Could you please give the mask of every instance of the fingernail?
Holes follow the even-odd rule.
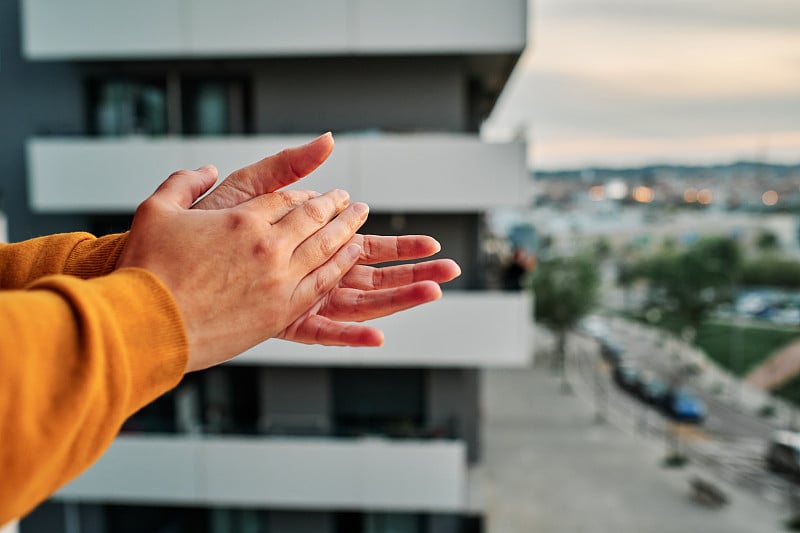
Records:
[[[321,140],[326,137],[332,137],[332,134],[329,130],[306,144],[306,146],[311,145]]]
[[[361,202],[357,202],[357,203],[352,204],[352,208],[357,214],[362,216],[367,214],[369,212],[369,208],[367,204]]]

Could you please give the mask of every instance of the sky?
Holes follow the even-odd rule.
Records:
[[[746,159],[777,163],[800,163],[800,0],[529,0],[529,44],[482,132],[489,141],[524,136],[528,142],[530,166],[542,170],[606,166],[623,167],[657,163],[714,164]]]

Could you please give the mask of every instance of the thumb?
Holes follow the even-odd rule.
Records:
[[[328,132],[302,146],[292,147],[235,171],[226,178],[217,189],[197,203],[194,207],[202,209],[215,209],[230,208],[256,197],[279,190],[297,181],[311,173],[325,161],[333,150],[334,142],[332,134]]]
[[[204,194],[215,184],[219,171],[212,165],[207,165],[195,170],[182,170],[174,172],[157,189],[153,197],[185,209],[191,208],[193,203]]]

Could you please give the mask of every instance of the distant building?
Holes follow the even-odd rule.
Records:
[[[473,469],[480,463],[479,368],[526,365],[532,348],[528,295],[487,290],[479,242],[484,213],[491,208],[528,206],[524,143],[484,144],[477,130],[492,108],[526,44],[526,0],[414,0],[394,3],[357,0],[311,0],[302,2],[145,0],[137,2],[14,0],[0,7],[1,82],[7,113],[0,128],[0,154],[9,166],[4,176],[11,237],[16,240],[43,233],[81,229],[101,233],[126,228],[136,206],[173,170],[215,163],[223,175],[249,162],[332,129],[337,146],[329,162],[302,186],[319,190],[341,187],[371,206],[367,233],[431,233],[463,268],[463,277],[448,285],[443,301],[377,322],[386,332],[386,345],[379,349],[326,348],[271,341],[256,347],[230,364],[188,376],[176,390],[137,413],[100,461],[21,523],[23,533],[163,531],[178,532],[486,532]]]

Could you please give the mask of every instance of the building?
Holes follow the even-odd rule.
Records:
[[[386,333],[385,347],[372,350],[299,346],[270,340],[223,367],[188,376],[176,390],[134,415],[109,451],[97,464],[20,523],[21,532],[99,532],[156,531],[229,532],[482,532],[480,489],[471,473],[480,462],[478,373],[481,367],[526,365],[532,350],[530,303],[526,295],[489,290],[480,244],[487,209],[527,205],[525,143],[485,144],[477,133],[526,44],[526,0],[412,0],[400,3],[359,0],[305,0],[298,2],[147,0],[133,2],[18,0],[0,6],[0,101],[10,103],[0,134],[6,211],[12,240],[50,232],[84,229],[100,233],[126,228],[134,208],[173,170],[214,162],[222,174],[331,129],[337,141],[333,156],[304,186],[322,191],[339,186],[372,207],[367,233],[431,233],[463,268],[463,276],[445,287],[445,297],[435,304],[378,321]]]

